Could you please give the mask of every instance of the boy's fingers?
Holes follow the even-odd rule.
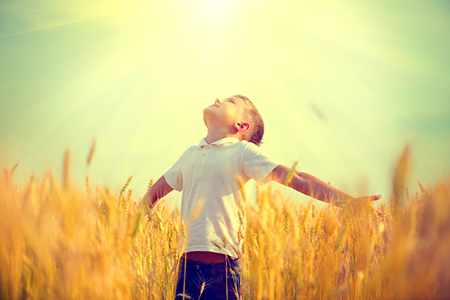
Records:
[[[375,195],[373,196],[365,196],[357,198],[355,199],[362,201],[374,201],[378,200],[383,196],[379,195]]]

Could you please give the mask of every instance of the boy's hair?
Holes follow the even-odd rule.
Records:
[[[264,123],[262,118],[254,104],[246,97],[242,95],[238,94],[233,96],[234,97],[239,98],[243,100],[245,106],[245,110],[244,114],[246,118],[248,118],[249,123],[251,123],[250,130],[244,135],[244,139],[259,146],[262,142],[264,131]]]

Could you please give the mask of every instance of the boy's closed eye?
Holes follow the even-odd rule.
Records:
[[[233,98],[228,98],[223,101],[223,102],[227,101],[225,102],[231,102],[231,103],[236,105],[236,100]]]

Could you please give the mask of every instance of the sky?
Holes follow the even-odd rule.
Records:
[[[450,161],[450,1],[355,1],[192,0],[116,1],[92,0],[63,1],[1,0],[0,5],[0,166],[9,169],[19,164],[14,174],[16,182],[24,183],[32,176],[39,177],[48,169],[60,178],[65,150],[71,150],[72,180],[81,186],[87,174],[92,182],[119,192],[130,176],[135,195],[144,195],[150,179],[158,180],[189,146],[197,144],[207,134],[201,111],[218,99],[240,93],[251,99],[263,116],[266,129],[262,149],[282,164],[291,166],[298,160],[297,170],[309,173],[355,196],[382,194],[386,203],[392,192],[392,173],[405,145],[409,145],[412,158],[406,184],[412,193],[418,189],[417,180],[429,186],[449,177]],[[284,189],[286,196],[302,203],[308,203],[310,199]],[[91,165],[87,167],[86,160],[94,139],[96,146]],[[170,196],[176,204],[180,195],[174,192]]]

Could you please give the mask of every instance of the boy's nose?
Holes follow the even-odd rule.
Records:
[[[221,100],[218,98],[217,98],[214,103],[217,104],[221,104]]]

